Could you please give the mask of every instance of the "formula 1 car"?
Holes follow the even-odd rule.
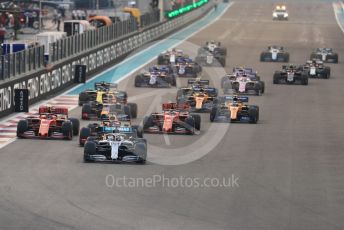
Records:
[[[324,65],[323,61],[322,61],[318,59],[315,59],[307,61],[305,65],[303,65],[303,68],[310,78],[322,78],[326,79],[330,78],[330,74],[331,70],[330,67]]]
[[[84,146],[84,162],[102,162],[123,163],[121,162],[139,163],[143,164],[146,162],[147,154],[147,142],[145,139],[137,137],[137,131],[133,127],[127,126],[120,126],[116,127],[103,127],[103,132],[99,132],[97,136],[90,136],[88,137]]]
[[[177,58],[188,58],[189,56],[185,54],[184,54],[182,50],[173,49],[164,52],[159,55],[157,61],[158,65],[166,65],[173,64],[175,63]]]
[[[260,80],[260,76],[258,76],[256,71],[255,73],[252,68],[233,68],[233,73],[225,76],[221,79],[221,85],[225,94],[230,94],[234,93],[239,94],[249,94],[260,95],[264,93],[265,91],[265,82]]]
[[[233,96],[221,96],[216,99],[216,104],[212,109],[210,115],[210,121],[213,122],[231,122],[229,123],[238,122],[249,123],[256,124],[259,119],[259,107],[256,105],[248,105],[243,103],[248,102],[248,97],[244,96],[239,96],[235,95]]]
[[[279,6],[280,5],[276,6],[274,10],[273,11],[272,16],[273,20],[288,20],[288,18],[289,16],[285,5]]]
[[[111,104],[113,103],[104,103],[90,102],[88,103],[83,105],[82,110],[82,119],[85,120],[105,120],[109,119],[110,116],[114,115],[118,116],[121,115],[122,117],[126,116],[128,121],[129,120],[137,117],[137,104],[135,103],[131,103],[123,104],[117,103]]]
[[[135,131],[138,138],[143,138],[143,131],[141,126],[133,125],[131,125],[131,122],[126,120],[120,119],[122,118],[117,116],[113,116],[108,119],[110,120],[104,120],[99,123],[89,123],[87,127],[83,127],[80,129],[79,142],[80,146],[84,146],[85,143],[88,137],[95,137],[106,132],[111,132],[109,131],[114,130],[121,126],[132,127],[133,131]]]
[[[224,67],[226,65],[226,61],[227,49],[223,47],[221,47],[221,43],[220,42],[216,43],[215,41],[210,41],[212,42],[206,42],[205,46],[198,49],[198,54],[195,59],[195,62],[201,65],[202,66],[220,66]]]
[[[171,67],[169,66],[164,65],[160,66],[156,66],[150,67],[148,71],[145,71],[135,77],[135,87],[167,87],[176,86],[176,77]]]
[[[63,107],[45,106],[39,106],[39,114],[30,116],[24,119],[19,121],[17,125],[17,137],[22,138],[51,138],[72,140],[73,135],[79,135],[79,120],[75,118],[68,118],[68,109]]]
[[[117,84],[113,83],[103,82],[96,82],[94,85],[94,89],[88,89],[84,91],[79,94],[79,106],[83,106],[82,105],[91,101],[96,101],[99,103],[103,103],[103,100],[110,99],[108,98],[113,98],[116,102],[125,104],[127,101],[127,93],[124,91],[119,91],[117,88]]]
[[[200,130],[201,124],[201,117],[197,114],[190,114],[189,111],[190,106],[188,104],[166,103],[162,105],[163,113],[153,113],[149,116],[145,116],[143,123],[143,131],[147,133],[156,133],[177,134],[195,134],[195,130]]]
[[[308,75],[304,70],[302,66],[288,65],[284,65],[281,71],[277,71],[274,73],[273,80],[273,84],[283,84],[281,83],[290,84],[295,84],[308,85]]]
[[[332,48],[318,48],[310,54],[310,59],[319,59],[323,61],[323,62],[330,63],[338,63],[338,54],[333,51]]]
[[[284,47],[280,46],[269,46],[267,50],[262,52],[260,56],[260,61],[263,62],[289,62],[289,53],[284,50]]]
[[[202,80],[198,79],[194,80],[189,78],[188,82],[188,86],[180,88],[177,92],[177,103],[188,103],[190,106],[190,110],[196,112],[209,112],[213,106],[213,102],[214,98],[216,98],[218,94],[218,90],[217,89],[213,87],[209,87],[209,80]]]
[[[187,58],[177,58],[175,68],[176,66],[176,73],[178,77],[185,77],[196,78],[201,71],[202,71],[202,67],[197,63],[192,60],[193,59]]]

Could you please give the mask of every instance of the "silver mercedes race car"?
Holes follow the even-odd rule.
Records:
[[[87,162],[110,162],[114,163],[129,162],[145,164],[147,155],[147,144],[146,140],[137,136],[137,131],[133,127],[127,126],[102,127],[103,131],[96,136],[90,136],[88,137],[84,146],[84,161]]]

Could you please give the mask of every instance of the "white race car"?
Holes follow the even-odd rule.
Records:
[[[285,5],[280,6],[278,5],[273,11],[272,16],[273,20],[288,20],[288,18],[289,16]]]

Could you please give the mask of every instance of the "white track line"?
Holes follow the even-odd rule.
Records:
[[[335,17],[338,25],[344,34],[344,29],[340,22],[340,21],[337,14],[338,4],[341,4],[341,8],[343,9],[341,9],[344,13],[344,4],[342,2],[338,3],[333,2],[332,4],[334,12]]]

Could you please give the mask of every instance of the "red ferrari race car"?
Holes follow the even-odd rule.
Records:
[[[162,106],[163,112],[159,113],[153,113],[149,116],[145,116],[143,123],[143,131],[147,133],[157,133],[180,134],[195,134],[195,130],[200,130],[201,121],[201,117],[197,114],[189,114],[190,105],[185,103],[186,104],[168,103],[164,103]]]
[[[43,106],[39,106],[39,113],[36,115],[30,116],[25,119],[19,121],[17,125],[17,137],[22,138],[52,138],[72,140],[73,135],[79,135],[79,120],[75,118],[68,118],[68,109],[63,107]]]

